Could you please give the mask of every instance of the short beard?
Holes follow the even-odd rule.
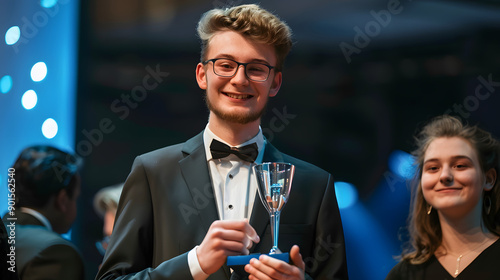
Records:
[[[260,111],[256,112],[249,112],[248,114],[226,113],[223,112],[219,110],[214,106],[211,103],[207,96],[206,91],[204,97],[206,105],[209,111],[214,113],[217,117],[224,121],[231,122],[244,125],[255,121],[260,119],[263,115],[265,112],[267,108],[267,102],[266,105]]]

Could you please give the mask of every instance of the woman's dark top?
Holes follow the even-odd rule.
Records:
[[[413,265],[406,261],[399,262],[389,273],[386,280],[450,280],[454,279],[461,280],[500,280],[500,238],[481,253],[455,278],[447,272],[434,255],[427,261],[419,265]]]

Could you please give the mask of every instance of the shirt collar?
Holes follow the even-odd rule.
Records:
[[[263,135],[261,127],[259,125],[259,130],[258,134],[249,140],[236,146],[239,147],[247,145],[253,143],[257,143],[259,153],[254,163],[258,164],[262,163],[262,160],[266,141]],[[215,139],[227,145],[231,146],[225,141],[219,137],[214,134],[209,128],[208,123],[203,134],[204,144],[206,156],[208,161],[212,160],[212,157],[210,149],[210,145],[213,139]]]
[[[37,211],[33,209],[24,207],[22,207],[20,208],[21,212],[29,214],[33,216],[41,222],[45,227],[51,231],[53,230],[49,221],[44,215]]]

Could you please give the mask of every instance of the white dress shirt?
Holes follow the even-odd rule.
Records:
[[[254,163],[250,163],[242,160],[235,155],[231,154],[227,157],[219,159],[213,159],[210,150],[210,145],[213,139],[215,139],[227,145],[231,146],[212,132],[207,126],[204,131],[203,137],[204,145],[217,207],[220,220],[240,220],[245,218],[250,219],[251,213],[257,193],[257,180],[252,167],[257,164],[262,163],[265,145],[265,141],[261,128],[257,135],[248,141],[236,146],[239,147],[253,143],[257,144],[259,153]],[[195,280],[205,280],[209,275],[204,273],[199,264],[196,252],[197,246],[188,253],[188,263],[192,274]]]

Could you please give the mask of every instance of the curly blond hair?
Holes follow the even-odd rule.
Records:
[[[202,41],[201,56],[201,62],[206,60],[206,52],[211,39],[217,32],[226,30],[238,32],[244,36],[257,42],[266,44],[274,47],[277,59],[277,63],[275,67],[276,71],[281,72],[283,68],[284,61],[291,48],[292,44],[291,38],[292,34],[291,30],[287,24],[275,15],[255,4],[247,4],[224,9],[213,9],[203,14],[198,24],[197,29],[198,35]]]

